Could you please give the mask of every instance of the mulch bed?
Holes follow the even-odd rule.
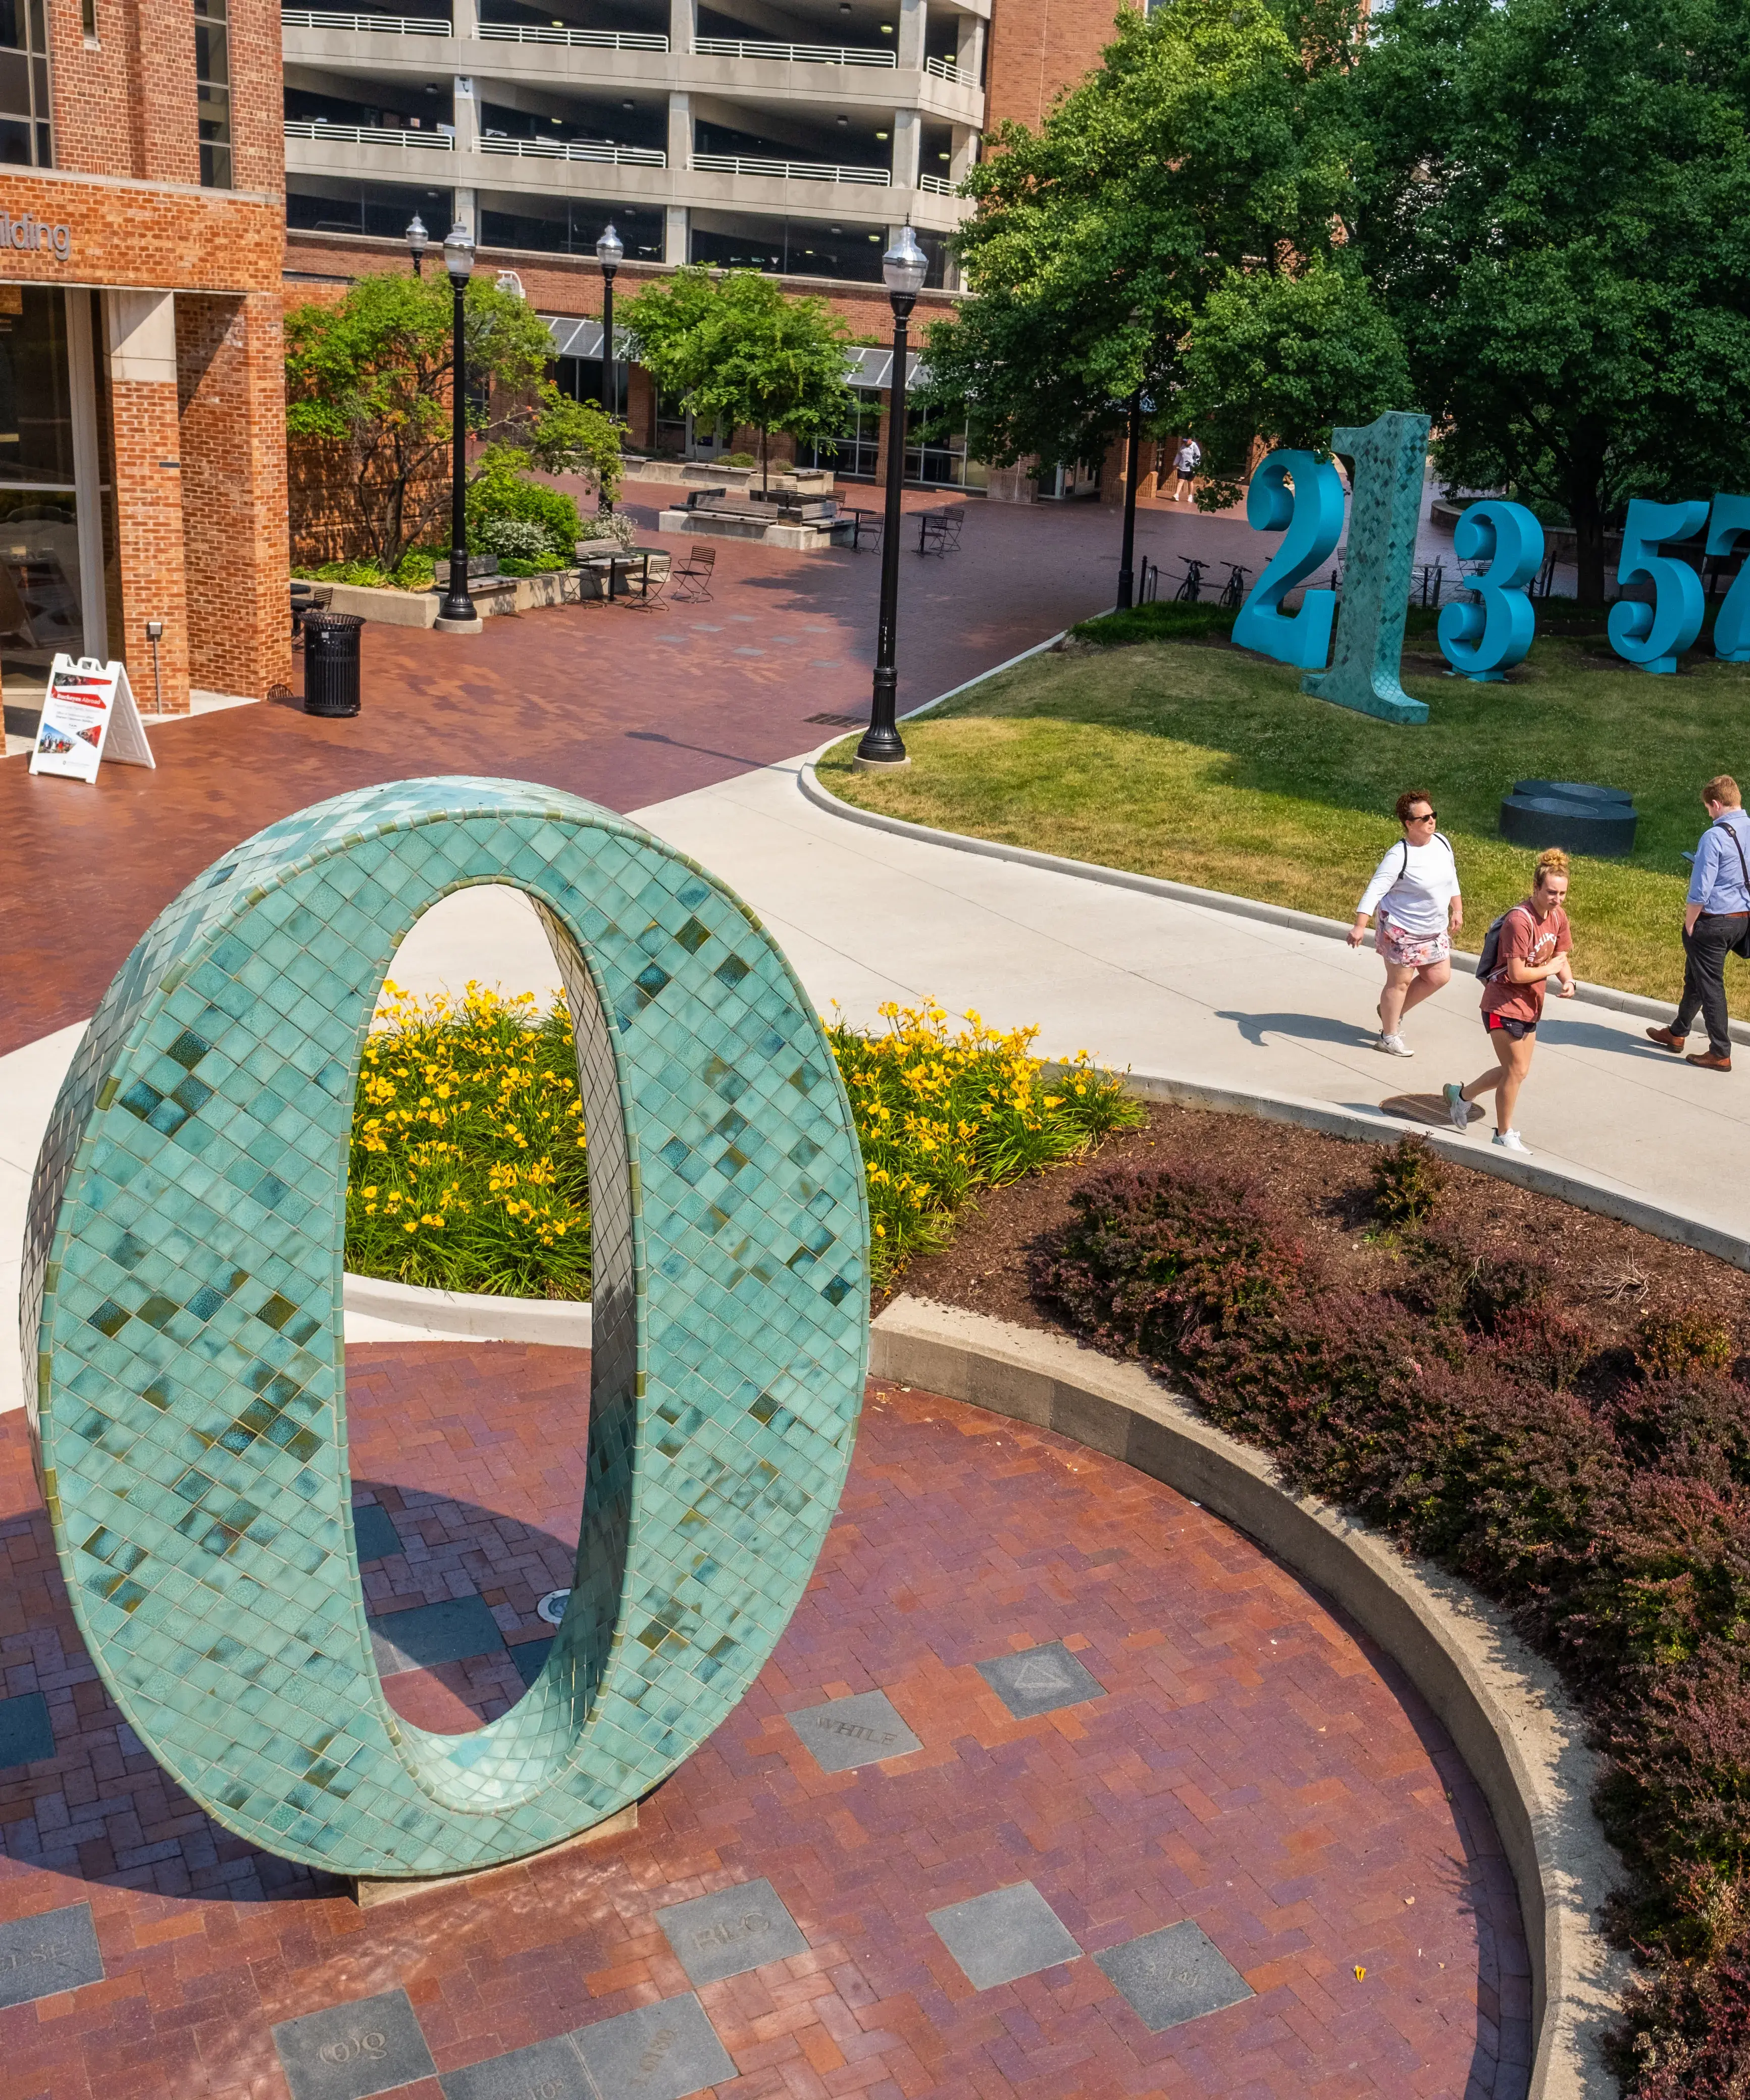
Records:
[[[1371,1174],[1381,1148],[1248,1116],[1153,1105],[1145,1127],[1116,1135],[1087,1158],[986,1193],[961,1215],[953,1241],[941,1252],[913,1261],[875,1308],[902,1295],[926,1298],[1041,1330],[1057,1326],[1033,1303],[1027,1287],[1027,1255],[1042,1237],[1068,1220],[1072,1194],[1110,1167],[1158,1158],[1188,1158],[1262,1185],[1311,1250],[1319,1252],[1333,1287],[1366,1291],[1387,1287],[1403,1260],[1392,1235],[1381,1233],[1371,1216]],[[1478,1227],[1490,1249],[1540,1250],[1548,1264],[1556,1305],[1585,1317],[1606,1344],[1630,1339],[1642,1314],[1703,1300],[1743,1339],[1750,1338],[1750,1275],[1710,1255],[1509,1184],[1483,1171],[1453,1165],[1445,1210]]]

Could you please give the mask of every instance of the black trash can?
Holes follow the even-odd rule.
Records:
[[[304,709],[310,714],[327,717],[356,717],[360,711],[360,636],[365,620],[359,615],[314,610],[304,615]]]

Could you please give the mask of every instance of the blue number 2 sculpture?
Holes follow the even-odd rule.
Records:
[[[1332,462],[1319,461],[1310,451],[1278,450],[1263,461],[1253,475],[1247,495],[1247,517],[1253,530],[1287,532],[1284,542],[1255,585],[1233,626],[1232,642],[1302,669],[1322,668],[1327,661],[1336,607],[1335,593],[1328,589],[1307,590],[1299,611],[1290,616],[1279,609],[1285,593],[1328,558],[1341,536],[1345,517],[1341,479]],[[1284,484],[1292,478],[1293,492]]]
[[[1488,569],[1470,580],[1477,602],[1455,602],[1442,610],[1437,627],[1439,646],[1455,673],[1474,682],[1501,682],[1507,668],[1523,660],[1534,638],[1535,612],[1526,587],[1544,562],[1545,538],[1540,523],[1527,508],[1507,501],[1489,501],[1470,507],[1460,516],[1454,533],[1455,553],[1461,560],[1487,560]]]

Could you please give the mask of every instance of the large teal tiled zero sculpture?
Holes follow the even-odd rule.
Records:
[[[516,782],[451,778],[350,793],[276,824],[222,858],[159,915],[104,998],[60,1096],[35,1176],[25,1248],[25,1375],[45,1493],[79,1627],[117,1705],[158,1761],[222,1824],[275,1852],[349,1875],[416,1877],[480,1868],[564,1840],[639,1798],[707,1737],[743,1695],[796,1608],[846,1476],[867,1361],[867,1220],[860,1153],[838,1073],[813,1009],[774,942],[722,885],[636,827],[582,801]],[[372,1663],[350,1517],[340,1299],[347,1148],[360,1053],[378,989],[400,941],[427,907],[458,887],[495,881],[526,891],[547,926],[576,1019],[593,1205],[594,1339],[583,1530],[570,1607],[541,1675],[512,1711],[475,1734],[434,1736],[391,1713]]]

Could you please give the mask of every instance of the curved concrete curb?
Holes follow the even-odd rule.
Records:
[[[802,793],[817,807],[854,823],[924,843],[1078,877],[1105,886],[1125,889],[1324,938],[1343,939],[1349,924],[1315,915],[1181,883],[914,823],[851,805],[821,785],[812,759],[798,770]],[[1580,1000],[1662,1023],[1670,1021],[1675,1002],[1658,1000],[1576,979],[1576,996]],[[1729,1024],[1733,1041],[1750,1043],[1750,1023],[1735,1019]],[[1459,969],[1474,969],[1478,956],[1454,950],[1452,961]],[[966,689],[964,686],[928,704],[933,708]]]
[[[592,1308],[587,1301],[546,1300],[441,1291],[347,1273],[343,1277],[344,1337],[347,1343],[434,1340],[501,1341],[584,1348],[591,1347]]]
[[[1750,1270],[1750,1240],[1701,1220],[1646,1201],[1616,1184],[1548,1166],[1440,1127],[1415,1123],[1378,1112],[1363,1113],[1306,1099],[1131,1071],[1123,1075],[1124,1090],[1141,1098],[1288,1123],[1347,1139],[1386,1145],[1414,1132],[1447,1158],[1518,1185],[1624,1223],[1675,1243],[1692,1247],[1743,1269]],[[1050,1070],[1067,1069],[1053,1061]]]
[[[1598,2037],[1617,2010],[1628,1965],[1604,1943],[1592,1921],[1621,1871],[1589,1807],[1598,1767],[1557,1674],[1518,1638],[1502,1614],[1441,1571],[1409,1560],[1333,1507],[1281,1486],[1268,1458],[1213,1428],[1138,1366],[1104,1358],[1069,1339],[944,1306],[902,1297],[872,1327],[871,1375],[939,1393],[1064,1436],[1171,1485],[1245,1532],[1341,1605],[1404,1670],[1447,1728],[1488,1802],[1517,1885],[1532,1965],[1535,2052],[1529,2100],[1613,2100],[1618,2087],[1598,2058]]]

